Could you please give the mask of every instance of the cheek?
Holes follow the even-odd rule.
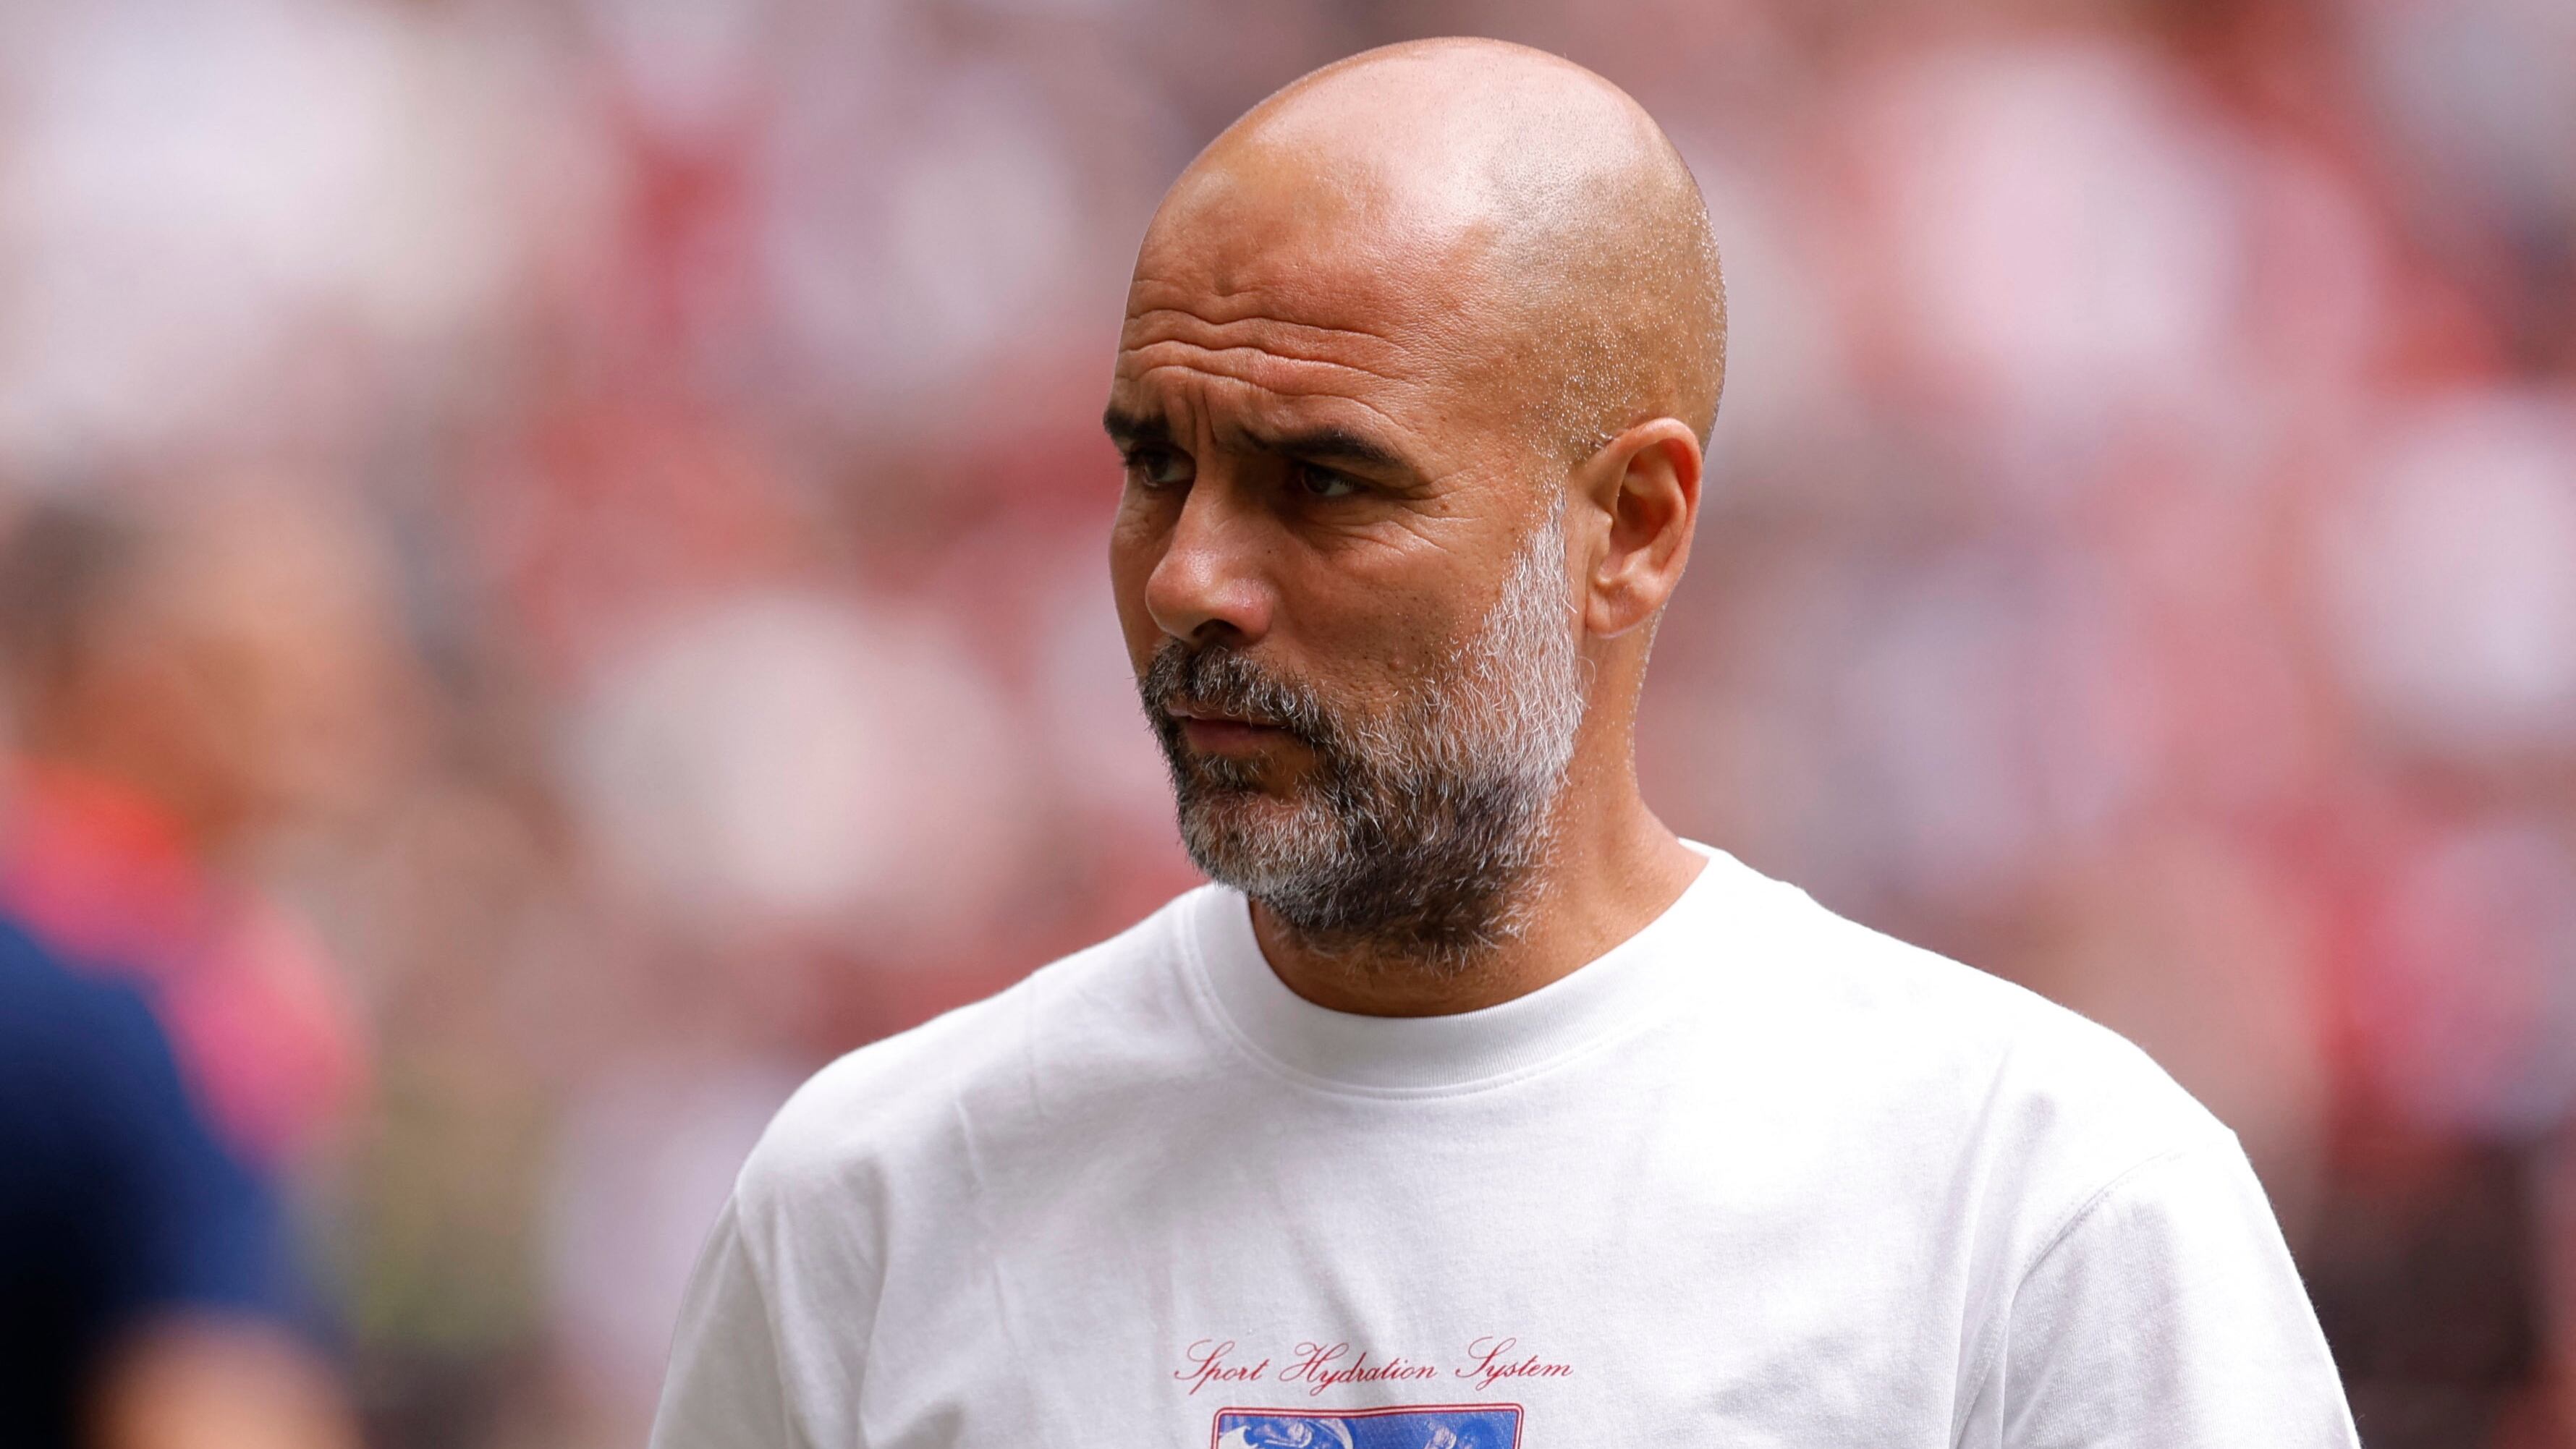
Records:
[[[1282,631],[1293,635],[1298,652],[1322,678],[1343,680],[1369,695],[1401,695],[1449,657],[1469,626],[1459,618],[1455,594],[1439,588],[1429,568],[1353,568],[1320,559],[1279,579]]]
[[[1111,589],[1119,623],[1133,667],[1141,675],[1160,644],[1161,632],[1152,619],[1145,603],[1145,588],[1161,552],[1159,536],[1138,524],[1124,509],[1110,533],[1108,555]]]

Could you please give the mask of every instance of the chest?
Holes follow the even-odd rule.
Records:
[[[988,1445],[1208,1445],[1215,1449],[1548,1449],[1650,1443],[1802,1446],[1947,1444],[1964,1356],[1973,1253],[1917,1186],[1893,1181],[1887,1165],[1751,1150],[1703,1130],[1677,1130],[1647,1106],[1610,1124],[1454,1122],[1395,1134],[1278,1121],[1249,1137],[1184,1133],[1159,1145],[1151,1171],[1115,1151],[1038,1184],[989,1179],[943,1228],[896,1236],[857,1420],[871,1449]]]

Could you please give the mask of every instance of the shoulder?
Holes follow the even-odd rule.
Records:
[[[0,918],[0,1076],[22,1084],[17,1090],[51,1095],[57,1104],[52,1113],[38,1114],[60,1125],[62,1110],[76,1111],[96,1130],[100,1121],[185,1112],[180,1081],[167,1038],[143,996],[133,987],[102,974],[74,968],[12,922]]]
[[[1742,950],[1722,999],[1751,1020],[1765,1021],[1779,1045],[1778,1069],[1888,1128],[1907,1123],[1931,1146],[1990,1157],[1999,1165],[2051,1178],[2056,1191],[2083,1191],[2155,1157],[2230,1139],[2227,1129],[2147,1054],[2116,1032],[2009,981],[1837,915],[1797,889],[1747,873]]]
[[[177,1303],[215,1306],[298,1325],[301,1303],[271,1188],[216,1138],[185,1084],[159,1021],[138,989],[68,963],[16,926],[0,920],[0,1159],[16,1173],[16,1185],[77,1206],[77,1211],[48,1213],[51,1238],[8,1245],[17,1253],[57,1251],[76,1263],[115,1262],[114,1278],[78,1277],[99,1312],[132,1315]]]
[[[825,1066],[795,1092],[765,1130],[737,1181],[737,1194],[749,1207],[822,1189],[840,1197],[897,1164],[949,1156],[962,1118],[1003,1116],[1035,1092],[1038,1077],[1069,1053],[1104,1057],[1152,1052],[1157,1044],[1156,1026],[1178,1014],[1178,933],[1202,891],[1184,894],[1119,935],[1049,963],[1002,992],[851,1052]]]

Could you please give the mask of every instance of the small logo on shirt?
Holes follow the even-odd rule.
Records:
[[[1256,1408],[1228,1408],[1217,1413],[1212,1435],[1213,1449],[1518,1449],[1522,1409],[1517,1405],[1435,1405],[1352,1411]]]
[[[1171,1372],[1171,1378],[1188,1383],[1192,1396],[1211,1386],[1268,1382],[1300,1385],[1311,1397],[1348,1386],[1443,1379],[1440,1366],[1400,1354],[1386,1355],[1342,1341],[1306,1341],[1295,1344],[1292,1354],[1256,1356],[1239,1348],[1235,1339],[1201,1339],[1187,1347],[1184,1364]],[[1523,1350],[1518,1339],[1504,1334],[1476,1338],[1444,1376],[1469,1382],[1475,1392],[1487,1392],[1509,1379],[1571,1377],[1572,1365]]]

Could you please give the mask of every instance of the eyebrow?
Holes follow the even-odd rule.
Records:
[[[1416,471],[1408,459],[1395,450],[1349,428],[1327,424],[1274,433],[1247,428],[1244,433],[1265,452],[1322,463],[1340,463],[1390,473],[1410,475]],[[1103,415],[1103,427],[1113,442],[1126,449],[1144,445],[1171,445],[1174,436],[1162,419],[1131,413],[1113,407]]]
[[[1323,425],[1279,434],[1252,433],[1254,440],[1268,452],[1316,462],[1349,464],[1384,472],[1409,474],[1414,471],[1406,459],[1392,449],[1351,430],[1333,425]]]
[[[1171,444],[1172,436],[1168,425],[1162,420],[1128,412],[1113,406],[1103,414],[1102,425],[1112,442],[1123,448],[1144,444]]]

